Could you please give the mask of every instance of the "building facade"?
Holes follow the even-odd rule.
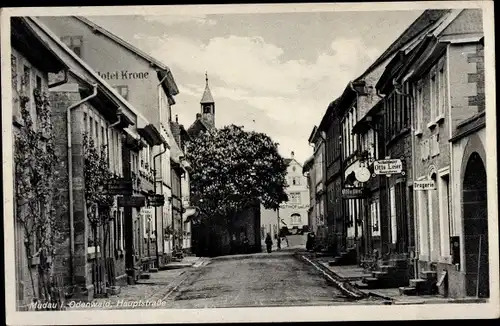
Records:
[[[317,224],[316,211],[316,207],[315,176],[316,176],[315,171],[314,156],[312,156],[306,160],[303,165],[303,173],[306,178],[309,191],[309,196],[310,206],[308,210],[308,230],[311,231],[316,232]]]
[[[95,216],[100,216],[99,208],[89,207],[86,201],[85,170],[85,138],[92,140],[98,151],[101,146],[106,146],[106,155],[111,174],[118,179],[127,179],[127,164],[130,160],[125,153],[124,140],[130,137],[137,141],[135,133],[148,132],[150,124],[111,86],[43,24],[35,18],[23,18],[23,22],[50,51],[66,64],[65,74],[49,87],[54,130],[56,134],[56,150],[61,159],[59,175],[64,179],[61,183],[69,186],[64,199],[69,204],[60,206],[60,215],[68,217],[59,220],[62,235],[67,241],[58,244],[57,254],[53,261],[55,275],[60,278],[65,291],[75,298],[80,297],[91,298],[98,295],[107,295],[108,288],[127,283],[128,255],[137,253],[127,249],[127,225],[126,208],[121,204],[123,197],[114,195],[110,214],[111,218],[95,229],[89,218],[89,210],[94,209]],[[33,74],[35,86],[40,89],[44,85],[42,75]],[[18,70],[19,66],[17,57],[13,62],[13,75],[19,76]],[[28,76],[30,69],[24,69]],[[105,283],[105,289],[99,285]]]
[[[48,92],[49,87],[53,85],[49,80],[49,74],[55,74],[68,69],[63,60],[51,52],[49,47],[29,28],[29,24],[24,18],[11,18],[11,63],[12,97],[13,138],[16,139],[23,131],[25,124],[21,112],[21,97],[25,96],[29,101],[25,104],[32,118],[36,117],[35,88],[42,94]],[[30,283],[30,274],[35,276],[40,259],[28,259],[26,246],[29,241],[27,238],[23,221],[25,212],[21,209],[22,204],[19,199],[18,181],[21,176],[17,163],[14,163],[14,188],[15,192],[14,205],[14,228],[15,250],[16,299],[17,309],[25,309],[32,298],[39,297],[40,287],[39,277],[33,277],[33,287]],[[15,157],[16,148],[14,145],[11,157]],[[44,60],[39,59],[43,56]]]
[[[110,32],[83,17],[71,16],[69,17],[39,17],[44,22],[71,49],[94,69],[97,73],[117,90],[122,97],[138,108],[148,123],[167,141],[166,149],[162,143],[152,146],[146,141],[139,154],[139,175],[143,176],[148,187],[147,191],[151,190],[160,195],[165,195],[167,205],[171,194],[171,159],[170,149],[174,142],[170,128],[171,114],[171,105],[175,104],[174,96],[179,93],[171,71],[167,66],[126,42]],[[152,215],[152,221],[151,233],[155,235],[153,240],[142,240],[145,247],[150,255],[148,260],[144,260],[144,270],[162,265],[169,259],[168,247],[166,242],[168,221],[172,221],[172,217],[166,214],[173,213],[172,207],[168,208],[164,207],[145,207],[138,214],[148,219]],[[142,224],[147,227],[148,221],[142,220]],[[145,133],[139,133],[140,138]],[[153,185],[149,190],[149,183]],[[149,127],[140,129],[152,129]]]
[[[280,204],[279,213],[279,228],[286,226],[290,233],[294,234],[302,231],[304,225],[307,225],[308,221],[308,210],[310,206],[309,199],[309,191],[306,178],[303,174],[303,167],[294,157],[294,153],[292,150],[290,158],[286,158],[285,161],[287,165],[287,173],[286,177],[288,186],[285,190],[288,196],[288,202]]]
[[[484,120],[485,101],[484,84],[484,51],[481,9],[452,10],[446,19],[426,40],[422,41],[413,58],[407,61],[403,72],[412,71],[407,80],[413,84],[415,105],[414,140],[415,180],[419,182],[416,194],[416,211],[418,218],[418,254],[419,276],[436,272],[443,281],[438,284],[438,291],[444,295],[454,297],[476,296],[489,297],[489,284],[488,237],[485,155]]]
[[[325,132],[325,158],[324,162],[317,162],[322,165],[325,172],[326,205],[327,243],[327,250],[335,256],[339,255],[342,250],[346,247],[345,223],[343,206],[342,201],[342,163],[340,119],[337,113],[337,105],[338,101],[332,101],[329,105],[318,127],[318,132]]]
[[[320,130],[315,126],[308,140],[310,144],[314,146],[314,161],[312,171],[315,176],[311,179],[312,183],[310,185],[313,189],[315,195],[314,204],[311,201],[311,206],[315,205],[314,212],[315,226],[312,231],[316,233],[317,238],[317,242],[322,248],[326,247],[327,238],[326,207],[326,166],[324,162],[326,158],[326,133]]]

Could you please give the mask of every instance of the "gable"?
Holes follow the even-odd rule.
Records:
[[[482,9],[465,9],[447,26],[440,36],[447,36],[459,34],[470,34],[483,33]]]
[[[189,136],[189,137],[193,138],[197,137],[200,133],[202,131],[206,131],[207,129],[200,119],[198,119],[193,122],[193,124],[188,128],[187,132]]]

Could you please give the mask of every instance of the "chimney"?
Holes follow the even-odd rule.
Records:
[[[294,151],[291,151],[291,157],[293,160],[294,156]]]
[[[201,113],[197,113],[196,115],[196,119],[201,119]]]
[[[176,113],[175,118],[175,122],[178,123],[178,116]]]

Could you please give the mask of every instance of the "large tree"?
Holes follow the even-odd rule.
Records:
[[[233,222],[238,213],[259,201],[267,209],[279,209],[279,204],[288,200],[285,190],[286,184],[286,172],[287,166],[277,149],[278,144],[273,142],[271,138],[265,134],[251,131],[244,131],[242,127],[231,125],[223,128],[202,133],[188,144],[187,157],[193,169],[190,175],[191,197],[200,208],[202,215],[213,223],[226,226],[230,234]]]

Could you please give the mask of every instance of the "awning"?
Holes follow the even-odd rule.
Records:
[[[160,132],[153,124],[149,123],[149,124],[143,120],[142,119],[138,119],[137,132],[138,130],[139,135],[145,139],[148,143],[150,145],[155,146],[163,144],[167,142],[164,138],[160,133]]]

